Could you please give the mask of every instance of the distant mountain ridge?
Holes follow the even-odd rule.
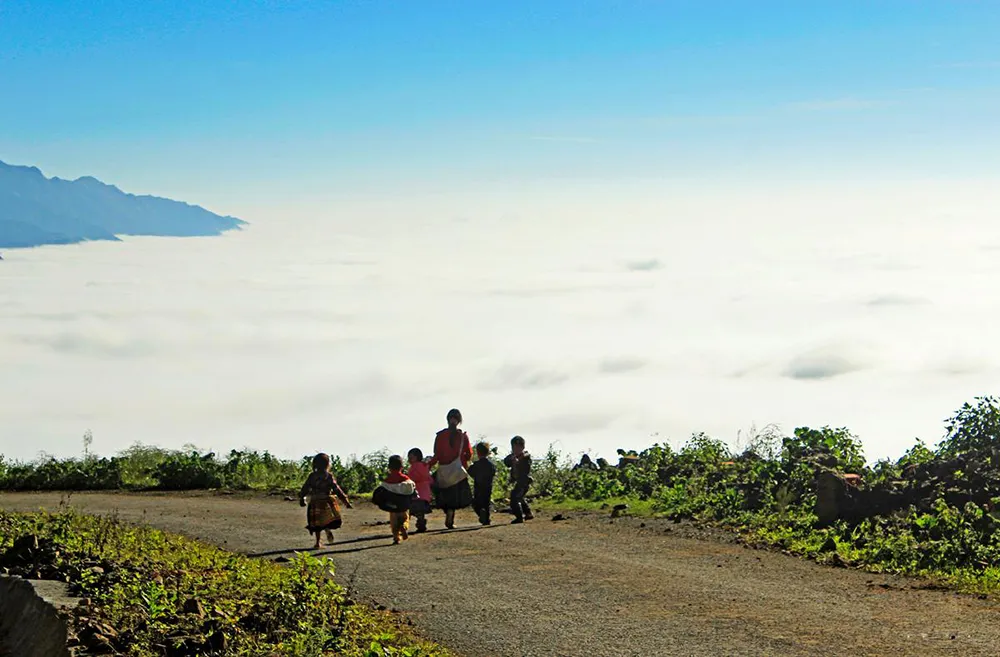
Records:
[[[130,194],[89,176],[82,177],[72,181],[45,177],[37,167],[8,165],[0,160],[0,248],[32,247],[48,244],[68,244],[91,240],[117,240],[119,235],[176,236],[211,236],[244,226],[246,222],[234,217],[218,215],[198,206],[155,196]]]

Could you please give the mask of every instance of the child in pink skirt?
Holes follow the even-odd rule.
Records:
[[[414,448],[408,451],[409,468],[407,474],[416,486],[417,498],[413,500],[410,511],[412,516],[416,519],[416,533],[424,533],[427,529],[426,514],[431,513],[431,488],[432,480],[429,466],[424,460],[422,451],[418,448]]]

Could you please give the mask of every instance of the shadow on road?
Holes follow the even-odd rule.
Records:
[[[394,546],[391,542],[382,544],[365,546],[339,550],[330,550],[314,553],[314,556],[324,556],[328,555],[354,553],[374,549]],[[448,529],[444,528],[432,530],[428,530],[422,533],[424,535],[439,534],[451,534],[469,532],[499,527],[503,525],[489,525],[485,526],[472,526],[453,529]],[[391,539],[391,534],[389,535],[372,536],[354,540],[371,540],[377,538]],[[415,534],[411,532],[409,537],[413,538]],[[340,545],[349,543],[352,541],[345,541]]]
[[[317,556],[322,556],[334,554],[346,554],[384,547],[391,547],[392,543],[355,547],[347,549],[327,549],[321,548],[317,550],[311,547],[305,548],[291,548],[253,553],[246,553],[246,557],[260,558],[284,555],[299,552],[307,552]],[[333,548],[358,543],[379,540],[391,540],[391,533],[361,536],[341,541],[336,541],[334,545],[324,547]],[[422,535],[462,533],[500,527],[504,525],[498,525],[474,526],[463,527],[452,529],[443,528],[428,530]],[[411,539],[418,535],[414,532],[410,532]]]
[[[315,548],[309,547],[297,547],[291,548],[253,553],[248,553],[244,556],[255,558],[281,555],[296,552],[313,552]],[[369,535],[341,541],[335,541],[335,545],[341,545],[376,540],[384,538],[392,535]]]

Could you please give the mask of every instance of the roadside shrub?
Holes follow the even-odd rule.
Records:
[[[333,473],[346,493],[366,495],[371,494],[379,485],[386,471],[388,458],[391,454],[388,450],[381,450],[364,455],[360,459],[353,457],[344,464],[339,457],[333,457],[331,467]],[[311,456],[304,459],[308,468],[306,472],[311,471]]]
[[[68,581],[76,594],[87,600],[68,617],[78,641],[88,654],[125,654],[143,657],[158,655],[210,655],[227,656],[266,655],[291,657],[393,655],[425,656],[444,655],[446,651],[408,635],[389,616],[352,603],[332,578],[332,561],[298,553],[286,566],[229,553],[186,538],[103,518],[73,514],[13,514],[0,511],[0,563],[14,574]]]
[[[309,473],[312,465],[301,462],[286,461],[276,458],[267,451],[261,452],[253,450],[241,451],[231,450],[223,469],[224,484],[229,488],[245,490],[259,489],[264,490],[284,489],[298,487]]]
[[[224,474],[222,466],[215,458],[214,453],[202,454],[194,451],[183,453],[171,453],[156,467],[155,475],[159,488],[166,490],[180,490],[211,489],[220,488],[224,481]]]
[[[938,448],[938,455],[947,458],[954,458],[973,453],[986,452],[1000,449],[1000,404],[994,397],[976,397],[973,404],[966,403],[950,418],[946,422],[946,435]]]

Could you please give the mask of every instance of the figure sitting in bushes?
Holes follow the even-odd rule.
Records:
[[[620,459],[617,467],[621,469],[633,465],[637,465],[639,462],[639,456],[634,450],[627,452],[620,448],[617,451]]]

